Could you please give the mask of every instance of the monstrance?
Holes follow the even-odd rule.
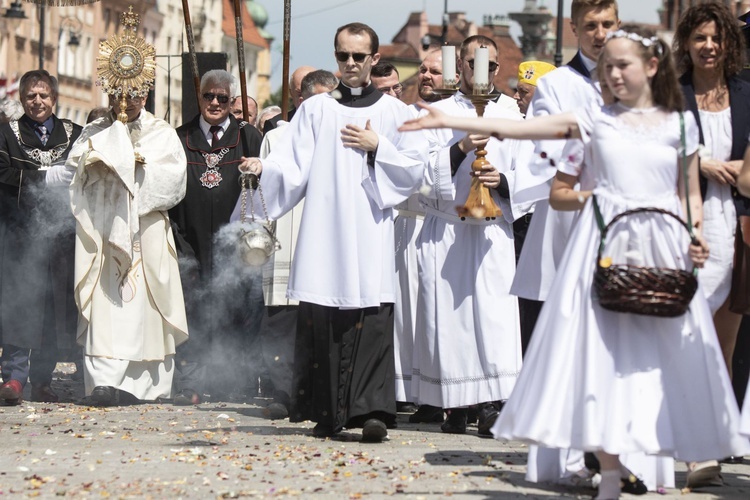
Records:
[[[122,35],[114,34],[108,39],[100,42],[97,60],[97,71],[98,77],[96,82],[106,94],[119,97],[120,111],[117,118],[123,123],[127,123],[128,119],[126,112],[127,98],[146,97],[154,82],[155,76],[155,47],[137,35],[137,29],[140,22],[139,16],[132,11],[134,7],[130,6],[127,12],[123,13],[121,19],[123,30]]]

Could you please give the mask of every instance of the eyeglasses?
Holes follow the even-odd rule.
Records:
[[[231,98],[225,94],[203,93],[202,97],[205,102],[210,103],[215,99],[221,104],[227,104]]]
[[[498,67],[498,63],[494,62],[489,62],[488,67],[488,68],[490,72],[494,72],[497,68]],[[468,60],[467,62],[472,70],[474,70],[474,60],[472,59],[473,60]]]
[[[376,89],[385,94],[386,93],[392,92],[396,94],[400,94],[403,90],[403,86],[400,82],[390,87],[378,87],[380,88]]]
[[[373,55],[366,53],[352,53],[335,51],[335,56],[338,62],[347,62],[349,59],[351,57],[355,63],[360,63],[364,62],[367,57]]]

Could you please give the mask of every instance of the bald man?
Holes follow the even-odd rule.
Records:
[[[293,107],[287,114],[287,121],[291,121],[292,118],[297,108],[303,100],[301,92],[302,81],[306,75],[317,69],[310,66],[301,66],[294,71],[290,78],[290,95]],[[277,127],[278,121],[284,119],[280,114],[267,120],[262,128],[263,133],[265,134]]]

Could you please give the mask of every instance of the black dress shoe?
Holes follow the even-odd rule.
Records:
[[[648,491],[648,489],[644,482],[633,474],[631,472],[627,477],[623,477],[620,484],[621,488],[621,492],[630,494],[635,495],[645,495]]]
[[[110,386],[96,386],[93,390],[91,394],[91,398],[94,403],[99,406],[113,406],[117,404],[117,388]]]
[[[418,410],[418,406],[411,402],[397,402],[396,405],[398,413],[408,413],[413,414]]]
[[[467,408],[454,408],[447,410],[447,417],[445,421],[441,426],[442,432],[452,434],[465,434],[467,425]]]
[[[289,412],[287,406],[281,403],[277,402],[272,402],[263,409],[263,416],[272,420],[279,420],[287,418],[289,416]]]
[[[53,391],[49,385],[36,385],[32,384],[31,395],[31,401],[35,402],[52,403],[57,403],[59,400],[59,396]]]
[[[418,410],[413,414],[409,416],[409,423],[440,423],[444,421],[444,416],[442,408],[424,404],[419,406]]]
[[[493,435],[491,431],[499,415],[500,411],[497,405],[493,403],[482,404],[478,412],[478,435],[492,437]]]
[[[387,436],[387,431],[386,424],[379,419],[371,418],[364,423],[362,431],[362,442],[371,443],[380,443],[384,441]]]
[[[333,428],[332,426],[327,424],[317,423],[313,429],[312,433],[314,437],[323,438],[330,437],[334,435]]]
[[[173,405],[180,406],[184,406],[197,405],[202,402],[200,395],[195,391],[191,389],[183,389],[173,397]]]
[[[745,461],[743,456],[729,456],[720,461],[721,463],[732,464],[741,464]]]

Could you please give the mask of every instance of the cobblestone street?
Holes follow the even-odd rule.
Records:
[[[530,484],[524,481],[526,446],[516,442],[501,442],[477,436],[474,425],[465,436],[441,434],[438,424],[409,424],[407,414],[399,415],[398,428],[390,431],[390,439],[382,444],[360,444],[358,431],[345,431],[334,439],[322,440],[311,437],[311,425],[268,420],[262,417],[263,399],[257,398],[250,403],[214,403],[191,407],[174,407],[170,404],[144,404],[126,407],[96,408],[83,404],[83,383],[71,380],[72,365],[60,364],[53,386],[64,402],[57,404],[27,403],[14,407],[0,407],[0,437],[4,446],[0,464],[0,496],[8,498],[70,496],[100,498],[217,498],[307,496],[346,498],[381,498],[394,495],[405,498],[589,498],[596,492],[592,489]],[[669,489],[665,495],[651,494],[640,498],[750,498],[750,461],[744,464],[724,466],[725,486],[689,493]],[[677,484],[685,484],[685,464],[677,464]]]

